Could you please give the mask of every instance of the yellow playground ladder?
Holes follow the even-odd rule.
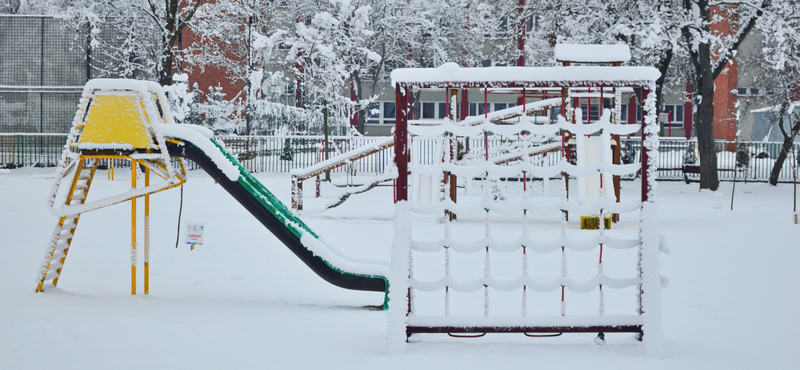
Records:
[[[53,232],[50,242],[50,247],[45,256],[47,260],[44,264],[45,268],[41,273],[38,285],[36,291],[41,293],[46,287],[56,287],[71,243],[75,233],[80,216],[80,213],[77,214],[65,216],[60,218]],[[75,174],[66,200],[66,205],[76,205],[84,203],[92,182],[99,160],[95,158],[84,159],[82,158],[76,162]]]

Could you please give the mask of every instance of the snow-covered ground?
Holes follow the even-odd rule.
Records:
[[[152,196],[152,234],[150,295],[130,297],[130,205],[126,203],[82,215],[58,288],[34,294],[36,273],[55,221],[46,208],[46,197],[52,183],[53,169],[19,169],[0,173],[0,369],[105,369],[392,368],[480,368],[545,367],[565,369],[708,369],[795,368],[800,361],[797,338],[800,333],[800,225],[791,224],[792,185],[737,184],[735,210],[730,212],[731,183],[722,183],[721,198],[680,182],[659,182],[660,230],[667,238],[672,254],[662,256],[663,274],[671,280],[663,295],[665,359],[646,357],[642,345],[629,334],[607,334],[608,346],[595,346],[592,334],[567,334],[557,338],[537,339],[515,334],[497,334],[478,339],[456,339],[441,335],[414,335],[405,355],[386,355],[387,312],[362,308],[382,303],[383,294],[346,291],[332,286],[316,276],[207,176],[193,172],[184,190],[182,223],[205,224],[205,244],[192,252],[184,243],[175,248],[180,191],[175,189]],[[312,229],[339,248],[367,259],[389,259],[393,213],[391,187],[378,187],[326,213],[302,216]],[[116,181],[105,180],[106,173],[99,170],[89,198],[128,191],[130,176],[118,170]],[[289,201],[289,175],[257,175],[281,200]],[[633,183],[626,182],[622,191],[635,192]],[[312,208],[315,200],[306,198],[307,207]],[[140,251],[139,290],[142,294]]]

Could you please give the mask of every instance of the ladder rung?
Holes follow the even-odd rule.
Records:
[[[76,224],[73,218],[70,220],[65,221],[65,222],[62,226],[62,230],[69,229],[73,229],[76,225]]]
[[[67,255],[61,250],[54,253],[52,257],[52,261],[59,260],[59,261]]]
[[[62,230],[60,235],[58,239],[61,240],[65,240],[69,239],[75,235],[69,230]]]
[[[82,190],[78,190],[73,196],[72,198],[73,202],[75,200],[81,200],[85,199],[85,194]]]
[[[56,259],[54,258],[51,262],[48,269],[48,273],[52,271],[52,272],[56,273],[57,269],[62,267],[63,265],[62,261],[61,263],[61,258]]]

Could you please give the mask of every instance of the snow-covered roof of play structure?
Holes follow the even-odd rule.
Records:
[[[646,85],[655,81],[661,75],[654,67],[588,66],[556,67],[498,67],[464,68],[460,67],[455,63],[446,63],[436,68],[402,68],[394,70],[391,75],[393,85],[400,85],[433,88],[456,87],[468,88],[473,87],[535,87],[558,86],[619,86]]]
[[[143,97],[149,97],[151,92],[155,94],[163,105],[168,101],[162,88],[157,82],[143,80],[121,79],[115,79],[99,78],[87,81],[84,87],[84,93],[89,94],[96,90],[101,91],[133,91],[138,93]],[[162,109],[165,121],[169,123],[175,122],[169,109]]]
[[[557,44],[555,47],[555,59],[558,61],[567,61],[585,63],[589,63],[593,62],[598,63],[625,62],[631,60],[630,48],[626,45],[622,44],[614,45],[596,45],[574,44]]]

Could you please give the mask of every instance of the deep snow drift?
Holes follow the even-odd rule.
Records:
[[[0,171],[0,251],[0,369],[57,367],[67,369],[114,368],[181,368],[204,369],[233,368],[495,368],[547,366],[570,369],[600,368],[699,369],[793,368],[800,360],[800,353],[794,347],[800,326],[800,268],[800,225],[791,224],[792,185],[737,184],[735,210],[730,212],[731,183],[721,184],[722,208],[717,210],[718,197],[679,182],[661,182],[658,188],[660,232],[665,235],[672,253],[661,257],[662,272],[671,282],[663,291],[664,359],[645,357],[643,347],[629,334],[607,334],[607,346],[595,346],[592,333],[537,340],[514,334],[497,334],[478,339],[456,339],[441,335],[414,335],[405,355],[386,355],[387,313],[361,308],[382,303],[383,294],[348,291],[329,285],[316,276],[207,176],[193,172],[184,189],[183,224],[205,224],[205,244],[192,252],[184,243],[175,248],[180,191],[176,189],[154,195],[151,204],[152,231],[150,296],[130,297],[130,205],[126,203],[88,213],[81,218],[58,288],[34,294],[36,269],[56,219],[47,212],[46,197],[52,182],[53,169]],[[393,234],[392,188],[379,187],[325,213],[301,216],[313,230],[345,252],[361,259],[388,260]],[[112,182],[99,170],[89,198],[125,192],[131,184],[128,171],[119,171]],[[284,202],[289,201],[289,175],[256,175]],[[623,182],[623,194],[635,192],[633,183]],[[309,209],[322,200],[305,199]]]

